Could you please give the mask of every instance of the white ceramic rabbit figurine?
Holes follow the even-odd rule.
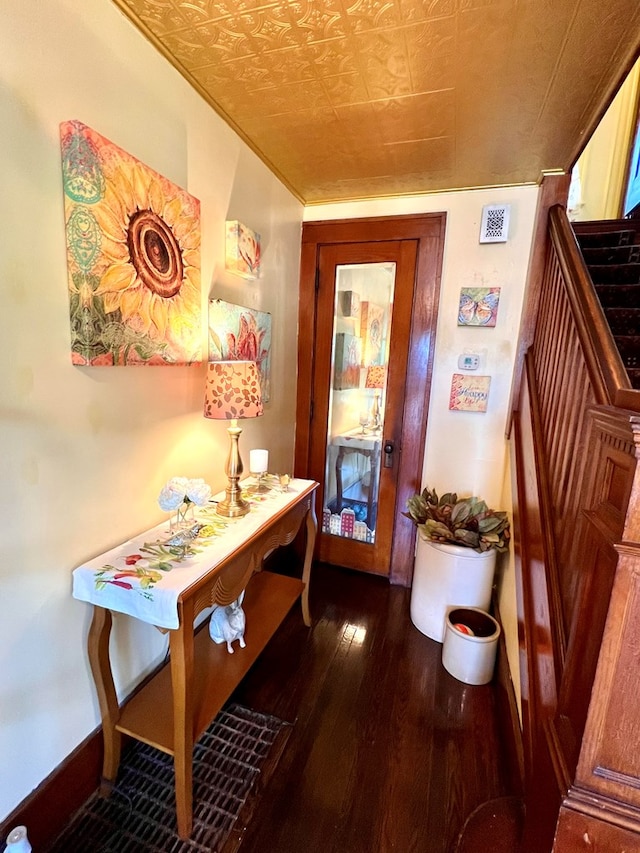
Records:
[[[209,632],[212,640],[218,644],[226,642],[228,652],[233,654],[232,642],[238,638],[241,649],[245,647],[244,634],[246,622],[245,614],[241,606],[244,598],[244,590],[237,600],[226,606],[217,606],[213,610],[209,626]]]

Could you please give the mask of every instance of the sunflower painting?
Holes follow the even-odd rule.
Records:
[[[271,314],[240,306],[218,299],[210,299],[209,304],[209,361],[229,361],[240,360],[255,361],[260,375],[262,401],[267,403],[270,398],[271,318]]]
[[[199,201],[79,121],[66,121],[60,125],[70,306],[72,362],[79,365],[183,365],[202,361],[200,278],[200,206]]]

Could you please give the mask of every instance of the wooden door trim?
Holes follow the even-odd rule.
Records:
[[[446,220],[446,212],[425,214],[311,222],[303,224],[301,258],[298,340],[298,374],[294,468],[296,476],[307,477],[310,449],[310,417],[313,389],[313,358],[310,352],[315,339],[316,317],[316,273],[321,245],[416,239],[418,243],[413,312],[411,328],[402,434],[402,451],[400,455],[397,499],[399,508],[404,507],[408,498],[420,489],[433,367]],[[390,582],[409,587],[412,579],[415,543],[415,527],[397,511],[394,525]]]

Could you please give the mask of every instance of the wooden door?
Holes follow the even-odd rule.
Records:
[[[438,298],[444,228],[444,215],[309,224],[304,226],[300,304],[298,414],[296,437],[296,475],[311,477],[320,483],[317,508],[321,523],[316,554],[321,561],[387,576],[394,582],[409,585],[412,576],[416,529],[402,514],[408,497],[420,488]],[[332,396],[337,388],[354,388],[348,392],[363,398],[368,370],[363,358],[359,387],[336,383],[336,311],[340,312],[336,291],[336,275],[340,270],[366,268],[372,265],[389,265],[395,268],[393,307],[389,312],[388,357],[381,360],[386,368],[383,419],[380,430],[369,430],[367,440],[353,442],[359,434],[357,413],[349,430],[342,428],[337,438],[332,427]],[[345,461],[342,455],[345,435],[351,443],[344,452],[353,453],[353,443],[361,445],[355,453],[369,457],[368,492],[376,494],[374,502],[340,502],[340,470]],[[360,521],[353,536],[347,526],[351,508],[364,510],[366,523]]]

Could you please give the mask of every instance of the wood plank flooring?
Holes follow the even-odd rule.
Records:
[[[254,813],[242,835],[241,853],[451,853],[464,821],[480,803],[510,794],[497,724],[494,686],[470,686],[455,680],[441,665],[441,645],[422,635],[409,621],[409,591],[376,577],[319,564],[312,571],[311,594],[312,628],[306,628],[296,605],[236,692],[233,698],[256,710],[270,713],[295,724],[275,773],[261,794]],[[496,849],[490,837],[485,850]]]

